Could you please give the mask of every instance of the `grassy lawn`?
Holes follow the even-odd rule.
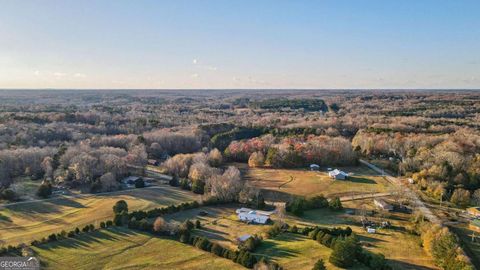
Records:
[[[266,239],[256,251],[255,254],[260,254],[277,262],[287,270],[289,269],[302,270],[310,270],[318,259],[323,258],[328,269],[342,269],[332,265],[328,261],[331,251],[332,250],[302,235],[288,233],[284,233],[272,239]],[[359,265],[349,269],[368,269]]]
[[[123,199],[127,201],[130,210],[135,210],[146,209],[195,200],[199,197],[190,192],[164,185],[155,188],[128,190],[111,194],[95,195],[73,198],[59,198],[48,200],[17,204],[0,208],[0,245],[5,244],[15,244],[25,242],[29,243],[31,240],[40,238],[54,232],[58,232],[62,230],[69,230],[92,223],[97,223],[112,217],[112,207],[116,201]]]
[[[15,191],[16,195],[22,199],[37,199],[36,193],[42,181],[40,180],[33,181],[30,177],[18,177],[10,187],[11,188]],[[7,202],[1,202],[4,203],[9,203]]]
[[[87,270],[100,269],[210,269],[246,269],[230,260],[225,259],[170,239],[152,237],[151,235],[126,229],[114,228],[116,229],[103,230],[83,235],[77,238],[64,240],[33,248],[41,262],[45,265],[44,269],[83,269]]]
[[[249,168],[246,164],[234,163],[239,167],[246,178],[252,185],[266,190],[275,191],[273,194],[290,194],[308,196],[312,196],[322,194],[328,197],[377,192],[386,192],[390,184],[384,179],[368,168],[363,166],[338,168],[352,175],[348,180],[332,180],[326,171],[312,171],[305,169],[280,169],[258,168]]]
[[[237,247],[236,238],[246,234],[256,234],[261,235],[263,231],[267,229],[271,225],[253,225],[238,221],[235,211],[239,206],[233,204],[231,205],[227,205],[207,207],[198,208],[164,216],[166,220],[174,220],[182,222],[188,219],[192,220],[197,219],[201,221],[202,227],[201,229],[195,229],[194,234],[204,236],[222,245],[231,249],[236,249]],[[208,216],[200,216],[197,214],[201,211],[208,211]]]
[[[378,223],[387,220],[393,225],[390,229],[380,229],[374,234],[367,234],[361,225],[360,209],[363,208],[369,210],[375,209],[371,199],[347,202],[343,205],[346,208],[357,210],[357,214],[349,215],[343,211],[337,212],[326,209],[311,210],[306,212],[301,218],[292,216],[288,217],[287,222],[291,224],[295,223],[302,226],[307,226],[316,225],[328,227],[338,226],[343,227],[350,226],[357,235],[365,248],[373,252],[379,253],[383,253],[395,269],[438,269],[434,264],[432,259],[424,250],[420,245],[420,240],[418,236],[411,235],[405,230],[405,226],[409,223],[409,215],[400,213],[390,213],[383,215],[368,216],[368,219]],[[328,256],[323,259],[328,261]]]

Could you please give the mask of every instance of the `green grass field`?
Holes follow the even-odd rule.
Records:
[[[95,195],[89,195],[84,197],[68,198],[57,198],[49,200],[22,203],[0,208],[0,245],[16,244],[21,243],[28,243],[32,240],[40,238],[52,233],[57,233],[63,230],[67,231],[87,224],[94,223],[98,226],[100,221],[112,218],[112,207],[116,201],[123,199],[127,201],[130,210],[136,210],[147,209],[199,199],[195,194],[165,185],[157,188],[140,189],[128,190],[109,194]]]
[[[390,213],[383,216],[379,215],[371,216],[367,218],[378,223],[387,220],[392,224],[392,228],[388,229],[381,229],[374,234],[367,234],[360,224],[361,217],[359,213],[352,215],[345,214],[344,211],[337,212],[327,209],[307,210],[302,218],[291,216],[286,220],[290,224],[295,223],[299,225],[308,226],[317,225],[327,227],[343,227],[350,226],[354,232],[358,235],[359,240],[364,243],[364,247],[372,252],[384,254],[394,269],[421,269],[425,270],[432,269],[438,269],[431,258],[420,245],[420,240],[418,236],[411,235],[405,230],[405,226],[409,223],[409,215],[400,213]],[[363,207],[369,210],[375,209],[371,199],[365,200],[352,201],[344,203],[344,208],[354,209],[358,210]],[[328,256],[323,259],[328,260]]]
[[[33,248],[45,269],[76,269],[80,270],[111,269],[197,269],[201,270],[232,269],[246,269],[231,261],[178,242],[174,240],[154,237],[148,234],[133,231],[126,229],[115,228],[115,229],[102,230],[80,236],[74,239],[68,239]]]
[[[312,171],[305,169],[280,169],[258,168],[250,168],[245,164],[235,163],[241,170],[245,177],[252,185],[262,189],[274,191],[278,194],[290,194],[308,196],[312,196],[322,194],[328,197],[370,193],[377,192],[387,192],[390,185],[389,182],[365,166],[338,168],[352,175],[348,180],[332,180],[325,171]]]
[[[341,269],[329,263],[328,258],[332,250],[302,235],[288,233],[284,233],[272,239],[266,239],[262,244],[254,253],[257,254],[262,255],[278,263],[287,270],[291,269],[294,270],[310,270],[318,259],[323,259],[327,268],[332,270]],[[349,269],[368,269],[359,265],[358,265]]]

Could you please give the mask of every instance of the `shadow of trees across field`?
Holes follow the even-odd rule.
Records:
[[[377,184],[374,180],[367,178],[363,177],[351,176],[344,180],[336,180],[339,181],[346,181],[355,183],[368,184]]]
[[[388,260],[389,263],[395,266],[394,270],[395,269],[414,270],[435,270],[438,268],[434,268],[418,265],[402,261],[396,260]]]
[[[130,230],[124,229],[117,229],[112,229],[98,230],[94,232],[86,233],[82,233],[72,238],[68,238],[45,244],[38,246],[38,248],[46,250],[53,250],[59,248],[86,248],[90,247],[93,243],[100,243],[106,241],[119,241],[123,238],[135,235],[142,234],[148,235],[146,233],[138,232]]]

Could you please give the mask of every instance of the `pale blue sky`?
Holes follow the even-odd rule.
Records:
[[[480,88],[480,1],[403,0],[299,1],[234,0],[160,1],[102,1],[0,0],[0,88]]]

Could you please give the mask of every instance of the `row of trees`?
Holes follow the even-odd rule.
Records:
[[[347,139],[340,137],[320,136],[310,135],[305,137],[301,136],[289,137],[281,139],[276,139],[271,135],[269,135],[244,141],[233,141],[225,151],[226,157],[231,160],[243,162],[248,160],[249,165],[253,167],[268,166],[279,168],[303,167],[313,163],[329,165],[348,165],[355,164],[357,160],[357,155],[353,150],[350,143]]]
[[[469,258],[464,254],[460,246],[457,236],[450,232],[448,228],[433,224],[427,221],[420,215],[416,215],[414,221],[417,233],[419,233],[421,237],[423,247],[433,258],[438,266],[446,270],[454,270],[458,269],[465,270],[471,270],[475,269],[471,263]]]

